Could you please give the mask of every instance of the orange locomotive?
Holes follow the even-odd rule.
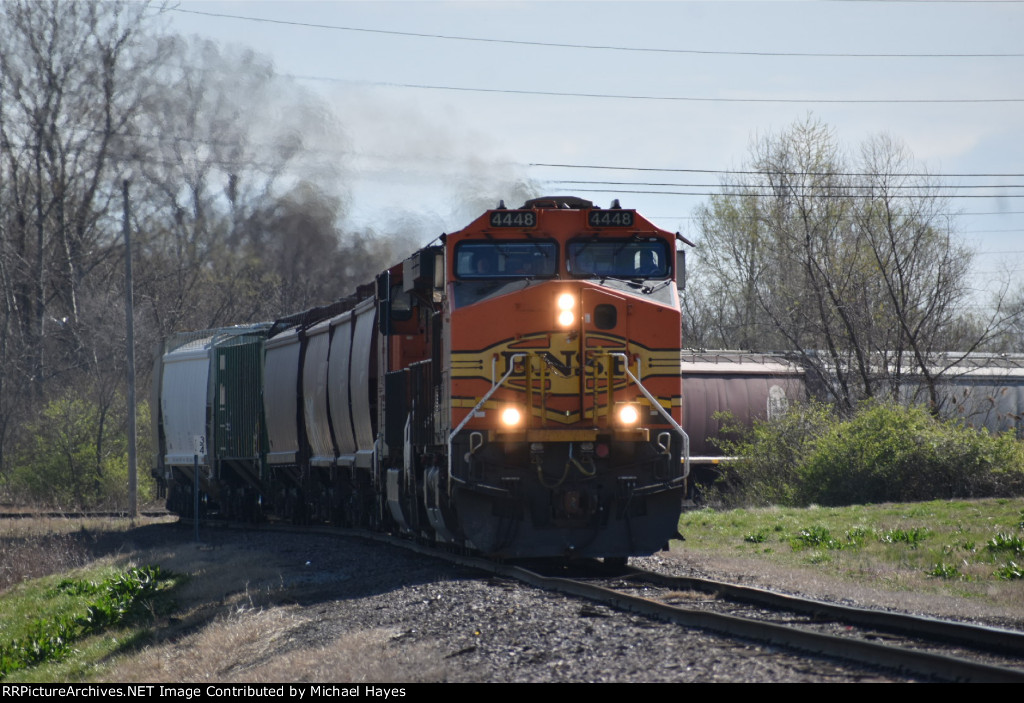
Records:
[[[599,209],[578,198],[541,198],[512,211],[501,206],[382,273],[353,296],[268,323],[181,334],[166,342],[156,360],[154,392],[156,457],[154,472],[172,510],[186,517],[198,511],[238,519],[258,519],[268,514],[297,522],[320,521],[392,529],[502,557],[594,556],[616,560],[657,551],[675,534],[688,471],[688,440],[681,427],[680,320],[677,286],[684,268],[674,235],[657,228],[630,209]]]
[[[379,367],[382,371],[378,406],[380,437],[376,483],[386,499],[385,514],[403,529],[504,557],[590,556],[617,559],[657,551],[675,534],[688,471],[688,440],[682,426],[679,289],[682,285],[683,258],[674,245],[678,236],[657,228],[634,211],[620,208],[599,209],[581,198],[550,197],[529,201],[520,209],[497,208],[378,277]]]

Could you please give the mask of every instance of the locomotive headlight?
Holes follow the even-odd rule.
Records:
[[[518,408],[514,406],[508,406],[502,410],[500,417],[502,424],[506,427],[511,428],[520,425],[522,418],[522,414]]]
[[[565,327],[572,325],[575,319],[575,314],[574,310],[576,306],[576,299],[571,293],[563,293],[558,297],[556,302],[558,310],[558,323]]]
[[[620,424],[628,426],[635,425],[639,420],[640,415],[639,411],[635,405],[627,404],[619,407],[617,413]]]

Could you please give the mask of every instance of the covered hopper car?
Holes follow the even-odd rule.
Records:
[[[688,438],[683,429],[679,292],[685,267],[675,236],[616,203],[604,210],[578,198],[548,196],[509,210],[502,205],[385,271],[351,297],[270,323],[180,335],[166,343],[158,356],[155,380],[156,476],[172,511],[188,516],[197,497],[200,510],[238,519],[256,519],[270,514],[297,522],[324,521],[398,531],[504,558],[590,556],[616,559],[655,552],[675,534],[688,475]]]
[[[724,350],[686,350],[681,355],[681,376],[683,383],[683,425],[691,439],[691,463],[703,466],[717,463],[726,458],[715,440],[723,437],[723,425],[749,427],[757,420],[770,420],[783,416],[792,404],[806,402],[808,395],[804,368],[779,354]]]

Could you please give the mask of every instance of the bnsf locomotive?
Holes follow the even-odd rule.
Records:
[[[381,274],[351,297],[271,323],[179,335],[160,351],[155,378],[156,475],[172,511],[190,516],[193,506],[231,518],[257,519],[268,514],[297,521],[324,521],[399,531],[501,557],[593,556],[614,559],[656,552],[675,534],[688,471],[688,439],[682,428],[679,288],[685,267],[674,236],[615,203],[607,210],[575,197],[533,199],[517,210],[500,206]]]

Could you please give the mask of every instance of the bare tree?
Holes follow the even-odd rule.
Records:
[[[809,117],[782,133],[755,141],[749,171],[725,182],[722,193],[698,211],[702,232],[698,265],[708,268],[709,291],[721,299],[721,338],[729,345],[787,350],[800,357],[834,401],[848,409],[860,398],[884,395],[896,398],[910,377],[922,379],[932,406],[938,407],[937,381],[960,357],[938,357],[936,351],[960,350],[964,355],[980,347],[1008,320],[1000,295],[991,318],[981,323],[968,319],[970,253],[957,239],[936,185],[914,164],[904,146],[885,136],[866,141],[856,162],[844,157],[831,129]]]
[[[9,0],[0,5],[0,175],[0,283],[3,307],[0,329],[0,433],[0,469],[4,466],[4,448],[13,417],[43,398],[48,380],[89,364],[89,321],[83,316],[84,294],[91,271],[111,254],[112,231],[105,219],[116,162],[117,136],[137,111],[145,57],[138,44],[148,9],[145,3],[85,1],[77,2]]]

